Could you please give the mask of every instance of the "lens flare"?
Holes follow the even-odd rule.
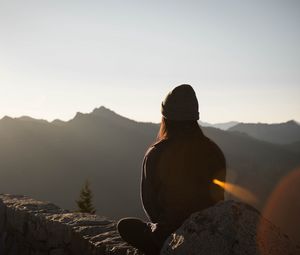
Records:
[[[253,193],[252,193],[248,190],[240,186],[226,182],[221,181],[217,179],[215,179],[214,178],[213,183],[223,188],[224,190],[240,200],[244,202],[246,202],[252,205],[253,205],[257,204],[257,200]]]
[[[288,235],[291,240],[296,243],[300,243],[300,230],[299,226],[300,204],[299,196],[300,192],[300,168],[296,168],[289,173],[285,176],[281,178],[277,185],[274,189],[269,198],[262,212],[263,216],[272,222],[281,229],[283,233]],[[258,237],[268,241],[269,247],[260,247],[262,251],[261,253],[262,255],[269,254],[266,250],[271,250],[273,246],[272,238],[271,234],[267,232],[267,228],[262,221],[258,227]]]

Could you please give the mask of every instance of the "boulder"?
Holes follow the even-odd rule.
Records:
[[[288,236],[283,233],[273,224],[262,217],[259,211],[248,205],[240,202],[230,200],[221,202],[214,206],[205,210],[192,214],[190,218],[186,220],[180,228],[167,239],[161,251],[161,255],[235,255],[288,255],[300,255],[300,246],[293,243]]]
[[[135,249],[124,242],[117,233],[115,221],[96,215],[81,213],[71,212],[64,210],[49,202],[35,200],[29,197],[5,194],[0,194],[0,255],[30,255],[34,254],[47,255],[130,255],[137,255],[141,254]]]

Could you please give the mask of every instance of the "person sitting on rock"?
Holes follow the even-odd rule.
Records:
[[[213,183],[213,179],[217,179],[225,182],[226,164],[224,156],[220,148],[212,141],[204,135],[198,123],[199,118],[198,103],[195,92],[190,85],[184,84],[174,88],[166,97],[161,106],[162,119],[158,135],[157,140],[148,150],[145,155],[142,168],[141,189],[141,197],[144,209],[150,222],[145,222],[137,218],[125,218],[120,220],[117,225],[118,231],[121,237],[130,244],[146,254],[158,254],[168,236],[173,232],[193,213],[212,206],[217,202],[224,199],[224,190]]]

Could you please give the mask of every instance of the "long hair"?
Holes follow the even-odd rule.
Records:
[[[169,120],[163,117],[162,118],[159,131],[157,136],[157,140],[159,141],[165,139],[180,137],[186,135],[192,135],[197,133],[202,135],[203,134],[201,129],[197,121],[193,120],[181,121]]]

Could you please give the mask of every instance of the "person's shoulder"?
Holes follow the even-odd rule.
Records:
[[[161,153],[164,149],[163,150],[164,146],[168,143],[164,140],[160,140],[160,141],[153,143],[148,149],[145,154],[143,161],[143,167],[145,170],[143,171],[148,171],[145,169],[155,168],[159,161]]]
[[[168,139],[163,139],[161,140],[156,142],[151,145],[148,149],[145,154],[145,158],[153,157],[157,157],[168,145],[169,142]]]
[[[205,143],[213,148],[219,148],[219,146],[211,139],[205,135],[203,135],[203,138],[202,138],[204,142]]]
[[[216,156],[220,158],[224,161],[225,161],[225,157],[223,152],[222,150],[217,143],[209,138],[210,137],[204,136],[204,138],[203,138],[205,142],[206,146],[207,147],[208,147],[210,152],[214,154]]]
[[[157,150],[161,149],[165,147],[169,144],[169,139],[164,139],[160,140],[154,143],[151,147],[152,147]]]

